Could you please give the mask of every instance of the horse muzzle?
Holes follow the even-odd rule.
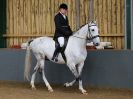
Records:
[[[101,44],[99,43],[94,43],[95,46],[99,46]]]

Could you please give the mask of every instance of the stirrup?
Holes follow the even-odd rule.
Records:
[[[58,57],[54,57],[50,60],[52,60],[56,62],[58,61]]]
[[[56,63],[58,61],[58,57],[55,57],[54,61],[55,60]]]
[[[54,62],[55,58],[56,57],[52,57],[51,61],[52,59]]]

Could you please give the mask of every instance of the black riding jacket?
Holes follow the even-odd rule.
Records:
[[[68,19],[67,15],[65,20],[63,16],[60,12],[59,12],[55,17],[54,19],[55,23],[55,33],[54,37],[55,41],[58,37],[62,37],[67,38],[72,35],[72,31],[69,25]]]

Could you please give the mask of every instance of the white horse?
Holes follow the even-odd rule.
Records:
[[[81,76],[82,71],[84,64],[84,62],[87,56],[87,52],[86,48],[87,40],[93,41],[94,45],[98,46],[100,43],[99,35],[98,30],[98,28],[95,22],[90,22],[90,23],[83,26],[69,38],[68,43],[64,52],[66,56],[67,61],[66,64],[72,73],[74,74],[75,78],[72,82],[68,83],[68,82],[64,84],[66,87],[72,86],[76,81],[79,81],[79,89],[83,94],[87,94],[86,90],[83,88]],[[53,39],[49,37],[40,37],[26,43],[27,50],[26,53],[25,66],[24,75],[29,81],[30,69],[30,50],[32,50],[37,60],[37,63],[34,69],[34,72],[31,78],[31,85],[32,89],[36,89],[35,88],[34,82],[36,74],[39,68],[40,71],[41,69],[42,75],[42,77],[46,86],[50,92],[53,92],[53,90],[46,78],[44,68],[45,70],[45,60],[46,56],[51,62],[51,59],[53,55],[55,48],[55,43]],[[61,64],[65,64],[64,58],[63,60],[61,53],[58,57],[58,61],[57,63]]]

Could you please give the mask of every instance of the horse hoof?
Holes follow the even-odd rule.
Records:
[[[86,90],[82,90],[82,94],[87,95],[88,94]]]
[[[31,87],[32,90],[36,90],[36,88],[35,87]]]
[[[69,83],[68,82],[64,84],[64,87],[69,87]]]
[[[81,88],[82,89],[78,89],[80,90],[82,94],[87,95],[88,94],[87,91]]]
[[[53,92],[53,89],[48,89],[49,92]]]
[[[82,94],[87,95],[89,94],[86,92],[82,92]]]

